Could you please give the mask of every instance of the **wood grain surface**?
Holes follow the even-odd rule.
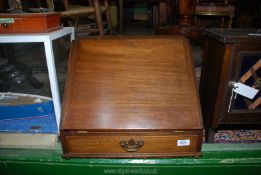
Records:
[[[62,129],[112,130],[138,130],[143,129],[156,130],[179,129],[198,129],[202,128],[198,97],[196,91],[195,78],[192,63],[190,49],[188,42],[184,37],[168,37],[149,37],[88,39],[76,40],[73,45],[72,51],[70,57],[69,66],[63,111]]]

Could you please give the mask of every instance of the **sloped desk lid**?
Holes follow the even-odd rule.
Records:
[[[124,130],[155,130],[202,129],[200,109],[191,55],[191,50],[187,39],[180,37],[136,37],[135,38],[115,37],[99,39],[86,39],[76,40],[73,44],[70,55],[65,94],[63,104],[63,110],[62,129],[70,129],[99,131]]]

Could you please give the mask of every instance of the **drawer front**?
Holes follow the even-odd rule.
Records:
[[[199,142],[201,143],[198,135],[160,135],[138,135],[140,134],[126,135],[122,134],[118,135],[110,135],[88,134],[86,135],[70,135],[64,136],[63,140],[64,150],[65,154],[80,154],[87,155],[87,157],[92,157],[92,155],[97,155],[102,157],[106,157],[106,155],[123,155],[121,157],[125,155],[130,156],[134,155],[139,157],[146,154],[146,157],[150,157],[154,155],[158,155],[162,154],[163,156],[167,157],[180,154],[195,154],[200,151]]]

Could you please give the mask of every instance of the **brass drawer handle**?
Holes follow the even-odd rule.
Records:
[[[130,141],[120,141],[120,145],[125,151],[130,152],[135,152],[139,150],[144,144],[144,141],[135,141],[132,139],[128,140]]]

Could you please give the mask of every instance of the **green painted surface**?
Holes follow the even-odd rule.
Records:
[[[196,175],[209,174],[213,175],[222,173],[230,175],[234,174],[241,175],[239,174],[260,175],[261,173],[261,144],[204,144],[202,148],[202,156],[198,158],[189,157],[191,158],[145,159],[72,159],[66,160],[61,157],[62,152],[59,144],[55,149],[0,149],[0,174],[7,174],[7,168],[10,175],[17,174],[35,174],[40,175],[45,174],[61,174],[65,175],[70,174],[78,175],[85,174],[93,174],[97,175],[102,174],[119,174],[123,175],[128,174],[161,174],[159,175],[191,174]]]
[[[0,161],[0,174],[8,174],[7,171],[6,162],[2,161]]]
[[[91,166],[87,164],[85,165],[81,164],[59,164],[37,163],[26,163],[11,162],[8,168],[10,174],[21,174],[19,175],[28,174],[36,174],[38,175],[55,174],[53,173],[67,175],[75,174],[79,175],[94,174],[98,175],[99,174],[160,174],[164,175],[179,174],[191,174],[198,175],[207,174],[214,175],[222,173],[227,174],[243,174],[260,175],[261,169],[260,167],[256,166],[245,165],[241,166],[236,165],[232,166],[233,165],[208,166],[204,165],[200,166],[172,165],[154,165],[146,166],[142,165],[130,166],[122,164],[123,165],[97,165]]]

